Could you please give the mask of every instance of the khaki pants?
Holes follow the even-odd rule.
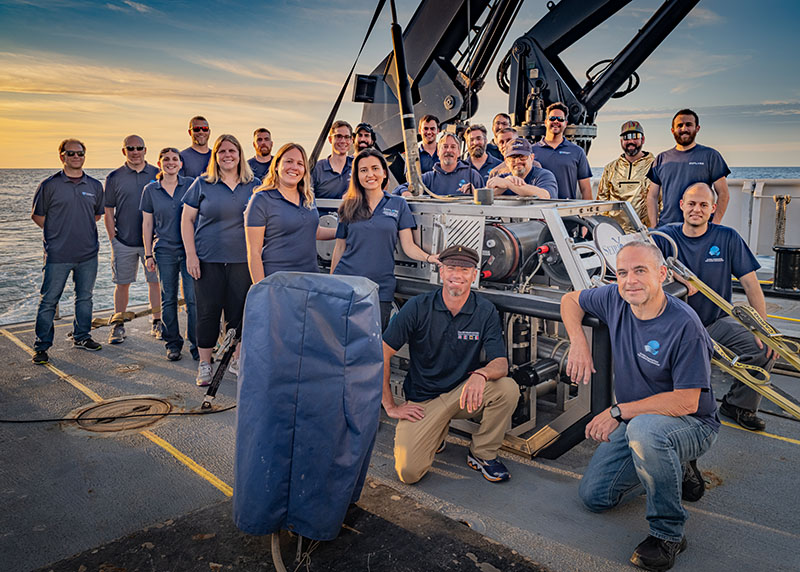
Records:
[[[480,418],[480,428],[472,436],[472,443],[470,449],[473,455],[485,460],[492,460],[496,457],[505,433],[510,427],[512,414],[516,407],[520,393],[517,385],[509,376],[486,383],[482,405],[476,412],[468,413],[466,409],[459,408],[459,400],[466,380],[452,390],[435,398],[419,403],[424,409],[425,415],[423,419],[415,422],[400,419],[396,428],[394,452],[396,472],[401,481],[408,484],[415,483],[425,475],[432,465],[436,450],[447,435],[450,419]]]

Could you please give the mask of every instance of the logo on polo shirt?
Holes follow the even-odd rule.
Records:
[[[659,361],[653,358],[659,353],[660,349],[660,343],[656,340],[650,340],[644,345],[644,349],[645,353],[641,352],[636,353],[638,357],[654,365],[659,366],[661,365]]]
[[[479,341],[480,332],[474,331],[457,331],[457,339],[460,341]]]
[[[384,207],[383,210],[383,215],[386,216],[397,219],[399,215],[399,211],[396,209],[388,208]]]
[[[93,193],[83,191],[80,193],[84,196],[87,196],[93,198],[95,197],[95,194]]]
[[[709,257],[705,259],[705,262],[722,262],[725,260],[723,259],[720,247],[716,245],[712,245],[708,252]]]
[[[569,155],[572,153],[568,151],[559,151],[558,153],[562,155]]]

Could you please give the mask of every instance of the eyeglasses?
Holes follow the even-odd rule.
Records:
[[[630,140],[641,139],[643,135],[637,132],[629,132],[631,133],[626,133],[621,136],[623,140]]]
[[[352,136],[350,135],[335,134],[334,137],[335,140],[348,140],[352,138]]]
[[[64,153],[63,154],[68,157],[72,157],[77,155],[79,157],[84,157],[85,153],[85,151],[80,151],[66,150],[62,152]]]
[[[192,131],[196,133],[199,132],[208,132],[210,128],[207,126],[196,126],[191,128]]]
[[[126,146],[125,149],[130,152],[135,150],[137,151],[141,151],[145,149],[145,147],[143,146]]]
[[[548,120],[552,122],[554,121],[564,123],[562,122],[566,122],[566,117],[560,116],[550,116],[549,115]]]

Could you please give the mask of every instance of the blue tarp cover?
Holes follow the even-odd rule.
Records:
[[[250,534],[266,534],[285,529],[315,540],[330,540],[337,536],[349,504],[359,499],[379,421],[383,371],[380,320],[377,286],[367,278],[306,273],[277,272],[251,287],[247,297],[243,326],[238,396],[233,517],[238,528]]]

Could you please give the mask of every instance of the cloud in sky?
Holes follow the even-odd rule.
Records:
[[[689,14],[687,17],[686,22],[689,28],[693,28],[718,25],[724,22],[724,18],[717,13],[707,8],[696,6]]]
[[[149,13],[153,12],[153,9],[146,5],[142,3],[136,2],[132,0],[123,0],[123,3],[127,5],[131,8],[138,12],[143,13]]]

